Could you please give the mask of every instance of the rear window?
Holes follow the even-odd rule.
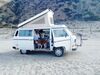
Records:
[[[27,37],[32,36],[32,30],[20,30],[19,32],[19,36],[24,37],[24,36]]]

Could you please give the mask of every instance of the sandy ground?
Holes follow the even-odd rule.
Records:
[[[83,46],[78,48],[78,50],[74,52],[71,51],[67,53],[62,57],[58,58],[60,57],[55,57],[50,53],[37,53],[26,55],[22,55],[18,52],[20,51],[16,51],[11,48],[11,40],[0,40],[0,75],[100,75],[100,40],[99,38],[95,39],[94,38],[92,39],[93,38],[86,40],[83,41]]]
[[[0,75],[100,75],[100,32],[92,33],[92,35],[90,35],[89,29],[85,30],[76,30],[74,31],[81,32],[84,36],[82,37],[88,39],[83,41],[83,46],[78,48],[78,50],[74,52],[71,51],[66,53],[65,54],[64,56],[59,58],[54,56],[50,53],[46,53],[44,52],[40,53],[36,53],[25,55],[21,55],[19,52],[19,51],[14,50],[11,48],[12,44],[11,37],[14,30],[12,30],[4,28],[5,29],[0,29]],[[88,26],[87,28],[89,28]]]

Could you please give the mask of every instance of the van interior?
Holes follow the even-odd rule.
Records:
[[[39,49],[37,50],[42,49],[50,49],[50,29],[34,29],[34,47],[36,50]]]

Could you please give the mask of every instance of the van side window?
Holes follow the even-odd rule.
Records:
[[[32,36],[32,30],[20,30],[19,32],[19,36],[23,37],[26,36],[27,37]]]
[[[16,31],[15,36],[18,36],[18,31]]]
[[[57,37],[65,37],[69,35],[64,31],[66,30],[60,29],[55,29],[54,32],[54,36]]]

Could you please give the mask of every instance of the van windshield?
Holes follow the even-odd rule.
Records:
[[[69,35],[63,30],[65,29],[55,29],[53,30],[54,32],[54,36],[57,37],[65,37]]]
[[[66,27],[65,29],[67,33],[70,33],[68,34],[72,36],[74,34]]]

